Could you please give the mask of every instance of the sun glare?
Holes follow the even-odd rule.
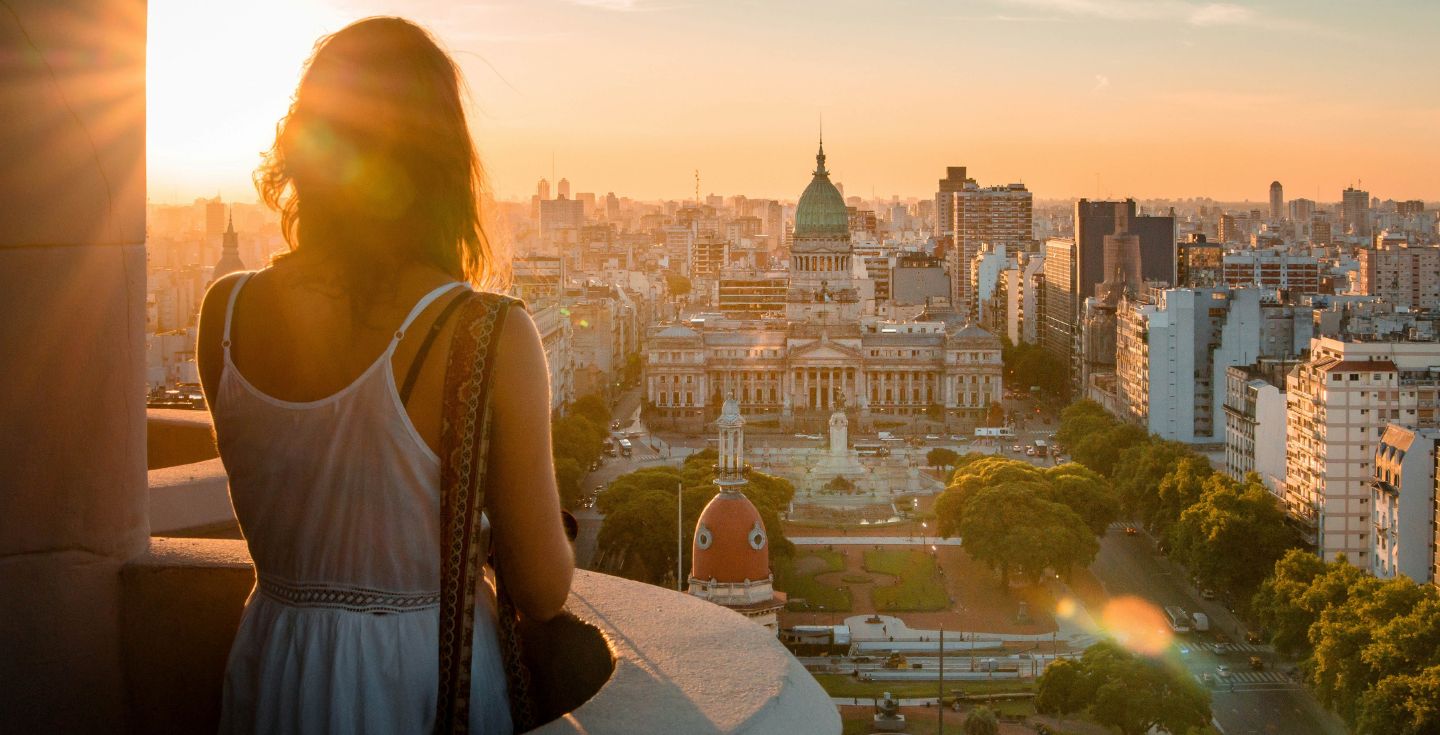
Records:
[[[254,199],[253,190],[235,190],[235,171],[252,171],[273,137],[275,123],[283,116],[305,60],[319,36],[338,29],[341,18],[335,12],[310,0],[256,0],[241,5],[171,0],[151,0],[148,11],[147,112],[149,187],[152,197],[164,200],[177,199],[205,183],[228,198]]]

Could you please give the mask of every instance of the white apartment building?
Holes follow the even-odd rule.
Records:
[[[1371,500],[1374,529],[1370,572],[1383,580],[1403,575],[1420,584],[1433,581],[1435,554],[1432,543],[1435,538],[1434,516],[1435,506],[1435,449],[1440,433],[1432,429],[1413,429],[1397,424],[1385,426],[1375,453]]]
[[[1226,368],[1253,364],[1262,357],[1296,356],[1309,337],[1309,311],[1277,302],[1271,293],[1257,289],[1152,289],[1143,300],[1123,298],[1117,311],[1116,360],[1117,397],[1125,416],[1162,438],[1188,443],[1221,443],[1226,439],[1224,417]]]
[[[1286,468],[1286,398],[1283,388],[1286,363],[1270,364],[1268,371],[1257,366],[1231,366],[1226,369],[1226,396],[1224,404],[1225,421],[1226,473],[1235,480],[1242,481],[1248,473],[1255,472],[1273,494],[1282,498]]]
[[[973,295],[969,317],[977,322],[986,319],[986,305],[995,293],[1000,274],[1014,265],[1013,259],[1008,256],[1005,244],[993,244],[987,243],[982,245],[972,264],[970,291]]]
[[[1371,482],[1374,476],[1372,464],[1386,425],[1393,422],[1420,428],[1436,428],[1437,391],[1440,387],[1440,342],[1348,341],[1325,337],[1311,340],[1310,356],[1287,376],[1287,464],[1284,503],[1288,512],[1314,530],[1312,540],[1325,560],[1333,560],[1343,553],[1354,564],[1369,570],[1372,566],[1373,530]]]

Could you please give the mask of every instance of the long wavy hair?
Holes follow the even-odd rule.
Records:
[[[335,266],[335,274],[357,308],[374,303],[392,290],[397,266],[415,262],[430,264],[479,288],[504,289],[509,272],[499,260],[484,223],[490,202],[485,174],[470,136],[462,103],[463,81],[457,65],[423,28],[400,18],[377,17],[360,20],[317,42],[285,117],[277,125],[275,141],[253,177],[263,202],[280,213],[282,231],[289,248],[276,261],[302,254]]]

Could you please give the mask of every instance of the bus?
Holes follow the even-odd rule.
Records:
[[[854,448],[859,456],[866,457],[885,457],[890,455],[890,450],[886,447],[876,444],[855,444]]]
[[[1182,608],[1178,606],[1168,606],[1163,609],[1167,619],[1173,632],[1180,633],[1188,633],[1191,629],[1191,618],[1187,612]]]
[[[978,427],[974,430],[976,439],[983,438],[1013,438],[1015,435],[1014,429],[1010,427]]]
[[[633,450],[633,446],[631,441],[626,438],[620,438],[618,441],[621,456],[626,457],[631,457]]]
[[[1042,457],[1046,457],[1048,453],[1049,449],[1047,442],[1043,439],[1036,439],[1034,442],[1037,456]]]

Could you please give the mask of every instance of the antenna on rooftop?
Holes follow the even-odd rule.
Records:
[[[698,170],[697,168],[694,173],[695,179],[695,199],[697,208],[699,208],[701,204],[700,189],[700,178]]]

